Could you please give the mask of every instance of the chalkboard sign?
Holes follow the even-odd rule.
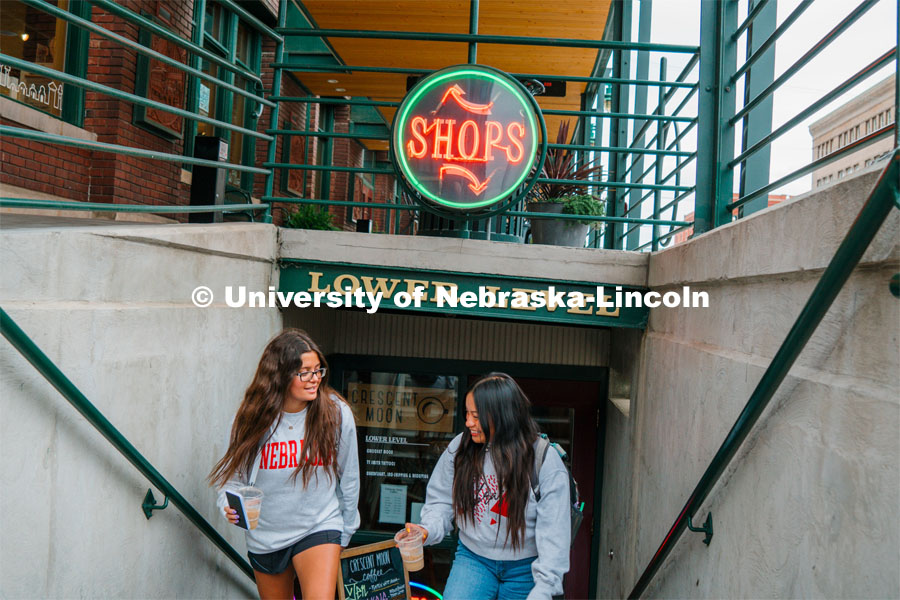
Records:
[[[410,600],[410,595],[408,573],[404,567],[400,553],[393,539],[346,550],[340,554],[340,569],[338,575],[338,587],[340,600]]]

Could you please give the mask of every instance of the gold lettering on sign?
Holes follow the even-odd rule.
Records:
[[[352,382],[348,384],[347,399],[353,411],[357,426],[417,431],[452,432],[456,401],[454,390],[398,386]]]

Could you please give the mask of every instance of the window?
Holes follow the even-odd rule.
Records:
[[[892,123],[892,115],[891,110],[890,108],[886,110],[886,120],[888,124]]]
[[[16,1],[4,1],[2,7],[2,30],[0,34],[0,50],[3,54],[47,68],[82,77],[86,74],[86,54],[88,37],[84,31],[75,27],[68,27],[67,22],[41,10]],[[52,78],[38,75],[0,63],[0,94],[54,116],[80,126],[83,119],[83,90],[76,86],[66,85]],[[90,18],[90,6],[80,2],[72,7],[79,17]],[[70,0],[49,0],[49,4],[64,10],[70,10]]]
[[[206,7],[204,39],[204,48],[250,72],[258,73],[260,69],[261,42],[258,33],[218,3],[208,3]],[[194,100],[196,113],[255,131],[260,105],[242,95],[220,89],[210,82],[200,81],[198,97]],[[256,138],[205,123],[197,123],[196,130],[198,135],[221,137],[228,142],[228,163],[249,165],[255,161]],[[208,61],[202,61],[201,70],[222,80],[249,91],[254,91],[254,83],[235,73]],[[253,186],[253,174],[230,169],[227,174],[228,187],[251,191]]]
[[[316,144],[316,150],[315,164],[321,166],[332,166],[332,138],[328,137],[315,138]],[[334,132],[334,105],[323,104],[319,106],[317,131],[329,133]],[[330,199],[331,187],[330,180],[331,172],[327,170],[317,170],[318,174],[315,179],[315,199]]]

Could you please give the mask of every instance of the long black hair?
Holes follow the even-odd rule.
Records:
[[[470,434],[463,434],[462,441],[454,459],[453,504],[456,517],[473,523],[477,503],[476,488],[482,479],[485,452],[489,451],[497,475],[501,502],[506,502],[508,525],[505,542],[510,542],[514,550],[524,546],[525,528],[525,509],[528,502],[534,458],[533,446],[538,434],[538,427],[529,412],[531,403],[516,382],[507,374],[494,372],[482,377],[471,386],[468,392],[472,394],[481,428],[487,440],[487,445],[474,442]]]

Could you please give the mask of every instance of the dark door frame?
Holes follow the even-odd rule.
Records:
[[[589,561],[589,597],[596,597],[600,544],[601,503],[603,472],[609,371],[608,367],[537,364],[441,359],[394,356],[379,356],[344,354],[332,354],[327,356],[332,375],[329,379],[335,382],[342,382],[344,372],[348,370],[389,371],[448,374],[457,376],[457,398],[463,398],[466,391],[468,376],[483,374],[492,371],[504,372],[514,377],[534,379],[585,381],[599,382],[602,391],[597,403],[598,414],[597,457],[594,480],[593,499],[593,521],[581,524],[592,531]],[[375,532],[359,532],[364,543],[380,541],[389,537]],[[464,411],[457,411],[454,431],[462,431],[464,424]],[[591,491],[581,490],[582,497]]]

